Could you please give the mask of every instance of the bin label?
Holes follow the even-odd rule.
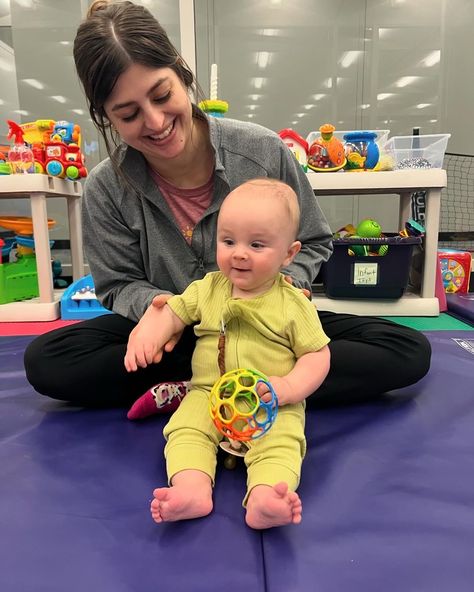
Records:
[[[378,263],[367,262],[361,262],[359,263],[354,263],[354,268],[353,285],[377,285],[378,281]]]

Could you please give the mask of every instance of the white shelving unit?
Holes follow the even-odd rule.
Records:
[[[73,276],[74,281],[84,276],[84,267],[81,220],[80,215],[80,200],[82,193],[80,182],[60,179],[42,174],[27,174],[0,176],[0,199],[28,198],[30,199],[38,274],[39,292],[39,297],[28,300],[0,305],[0,321],[46,321],[58,319],[60,315],[60,299],[62,292],[53,290],[53,282],[49,238],[47,208],[47,198],[65,197],[67,201]]]
[[[316,195],[396,194],[400,197],[399,208],[399,228],[403,228],[404,224],[410,217],[410,197],[413,192],[426,191],[425,228],[426,232],[424,244],[425,256],[421,289],[420,294],[408,294],[397,300],[371,299],[353,299],[349,300],[331,299],[324,296],[315,295],[313,300],[319,309],[364,315],[419,316],[439,316],[439,304],[435,294],[435,288],[441,191],[447,184],[446,171],[441,169],[405,170],[374,172],[342,173],[308,173],[307,176]]]

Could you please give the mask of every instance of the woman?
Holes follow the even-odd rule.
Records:
[[[88,17],[79,27],[74,46],[74,61],[89,104],[91,117],[103,135],[110,156],[92,171],[84,186],[83,215],[85,249],[99,300],[114,313],[51,332],[34,339],[24,355],[27,377],[36,390],[44,395],[85,405],[128,406],[159,382],[186,380],[191,376],[190,362],[195,340],[191,328],[169,342],[164,360],[132,374],[127,373],[123,362],[129,334],[149,306],[162,306],[171,294],[180,293],[193,281],[216,269],[215,242],[217,212],[226,194],[246,180],[258,177],[273,177],[288,183],[299,197],[302,221],[298,235],[303,247],[286,271],[296,286],[307,290],[331,252],[331,233],[302,169],[275,133],[255,125],[224,119],[207,118],[189,99],[195,79],[157,21],[144,7],[128,2],[114,3],[98,0],[90,7]],[[308,401],[323,405],[356,402],[411,384],[423,377],[430,367],[430,344],[422,334],[385,320],[319,311],[322,327],[331,340],[331,369],[324,383]],[[114,151],[113,140],[122,141]]]

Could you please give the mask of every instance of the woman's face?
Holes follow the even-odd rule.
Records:
[[[173,70],[169,68],[154,69],[138,64],[132,64],[118,79],[111,94],[104,105],[107,117],[126,144],[140,151],[151,164],[159,167],[159,163],[163,160],[180,159],[191,147],[191,138],[193,123],[191,102],[185,86]]]

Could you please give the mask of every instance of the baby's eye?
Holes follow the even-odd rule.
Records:
[[[257,242],[252,242],[251,245],[252,248],[255,249],[262,249],[264,247],[263,243]]]
[[[232,240],[230,239],[223,239],[222,243],[223,242],[226,246],[232,246],[234,244]]]

